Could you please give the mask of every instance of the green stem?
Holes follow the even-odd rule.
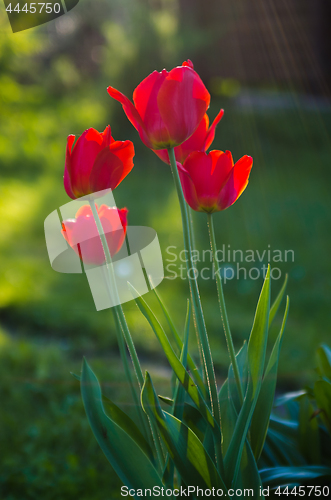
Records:
[[[140,394],[144,383],[144,379],[138,357],[124,314],[119,298],[115,275],[113,267],[112,260],[107,241],[94,200],[90,198],[89,202],[102,244],[105,256],[110,286],[108,287],[111,299],[115,305],[112,307],[117,328],[119,327],[118,338],[123,334],[126,343],[128,348],[138,382]],[[159,436],[155,426],[146,415],[147,414],[143,413],[144,429],[148,440],[151,442],[149,429],[151,430],[156,451],[160,470],[162,470],[164,466],[164,459]],[[130,389],[135,392],[134,385]],[[123,361],[127,360],[125,355],[123,360]],[[138,402],[138,408],[141,408],[140,404]],[[121,349],[121,343],[119,342],[120,351]]]
[[[201,349],[204,363],[213,415],[218,425],[220,425],[220,410],[218,398],[216,380],[211,352],[205,323],[194,264],[192,258],[192,250],[190,230],[190,226],[187,208],[182,189],[175,157],[174,148],[168,149],[171,167],[180,206],[181,212],[183,229],[184,245],[187,255],[187,270],[193,307],[199,336],[201,344]],[[223,462],[222,459],[221,444],[220,439],[216,436],[215,443],[216,455],[219,466],[222,467]]]
[[[213,256],[213,260],[215,268],[216,279],[218,294],[219,303],[222,321],[230,358],[232,365],[237,387],[238,392],[240,399],[242,405],[243,402],[243,391],[239,371],[234,347],[227,314],[224,297],[222,282],[220,271],[219,263],[217,257],[217,250],[215,234],[212,213],[207,213],[211,248]]]

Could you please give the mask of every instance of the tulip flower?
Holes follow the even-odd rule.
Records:
[[[111,189],[115,189],[131,170],[133,166],[134,147],[132,141],[115,141],[111,135],[111,129],[108,125],[102,134],[92,128],[85,131],[78,139],[74,146],[75,136],[69,135],[67,141],[66,155],[64,177],[64,186],[68,196],[74,199],[96,192]]]
[[[224,210],[233,204],[239,197],[247,186],[250,172],[253,164],[253,159],[249,156],[245,155],[234,164],[231,151],[224,152],[215,150],[207,154],[204,152],[193,152],[186,160],[183,165],[177,163],[179,173],[184,195],[186,201],[193,210],[208,213]]]
[[[195,72],[191,61],[185,61],[182,66],[176,67],[169,72],[165,69],[161,72],[154,71],[138,85],[133,94],[133,103],[124,95],[112,87],[107,88],[109,95],[120,102],[129,120],[137,130],[141,139],[147,147],[155,150],[174,147],[180,145],[190,137],[197,128],[209,106],[210,100],[210,95],[197,73]]]
[[[101,241],[90,205],[85,205],[80,208],[76,214],[75,219],[69,219],[62,222],[62,234],[68,243],[85,264],[89,264],[102,265],[105,261],[105,256]],[[107,205],[101,205],[100,209],[97,208],[99,217],[107,240],[108,246],[111,256],[115,255],[120,249],[124,241],[127,227],[127,214],[128,210],[126,208],[120,209],[108,207]]]
[[[183,164],[187,157],[194,151],[201,151],[205,152],[211,145],[215,136],[216,127],[224,115],[224,111],[222,108],[209,128],[209,118],[207,114],[205,114],[197,129],[190,138],[174,149],[176,160]],[[169,156],[166,148],[161,150],[154,150],[154,151],[160,159],[166,163],[170,164]]]

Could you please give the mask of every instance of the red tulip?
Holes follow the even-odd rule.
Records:
[[[197,73],[195,72],[191,61],[185,61],[182,66],[176,67],[169,72],[165,69],[161,72],[154,71],[138,85],[133,94],[133,103],[125,96],[117,90],[111,87],[107,88],[109,95],[121,103],[128,118],[138,132],[142,141],[150,148],[156,150],[178,146],[188,139],[197,128],[209,106],[210,95]]]
[[[76,214],[75,219],[68,219],[62,223],[62,234],[68,243],[85,264],[91,264],[100,265],[105,262],[105,256],[101,241],[90,205],[85,205],[80,208]],[[106,205],[102,205],[99,209],[97,208],[99,216],[107,241],[111,256],[115,255],[120,249],[124,241],[127,227],[127,214],[128,210],[125,208],[121,209],[111,208]]]
[[[134,147],[132,141],[116,141],[112,138],[110,126],[107,126],[104,132],[100,133],[92,128],[85,131],[78,139],[74,147],[72,147],[75,140],[75,135],[68,135],[64,176],[64,186],[67,193],[73,199],[96,192],[108,189],[114,190],[131,170],[133,166]]]
[[[176,160],[183,164],[187,157],[194,151],[206,151],[211,145],[215,136],[216,127],[224,115],[224,111],[222,108],[209,128],[209,118],[207,114],[205,114],[197,129],[195,131],[192,136],[180,145],[175,148],[175,152]],[[169,157],[167,149],[153,151],[166,163],[170,164]]]
[[[247,186],[249,176],[253,163],[253,159],[249,156],[245,155],[234,164],[231,151],[224,152],[215,150],[207,154],[204,152],[193,152],[186,160],[183,166],[179,163],[177,163],[184,195],[187,202],[193,210],[204,212],[211,213],[225,209],[232,205],[239,197]]]

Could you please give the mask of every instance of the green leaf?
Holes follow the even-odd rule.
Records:
[[[156,421],[161,435],[169,453],[176,467],[182,478],[187,485],[198,486],[202,488],[219,488],[226,491],[225,485],[212,460],[196,435],[182,422],[172,415],[162,410],[160,405],[151,380],[150,375],[146,372],[145,382],[142,391],[141,397],[143,407],[147,414]]]
[[[180,420],[182,420],[185,398],[185,391],[182,385],[181,385],[177,379],[177,382],[175,390],[174,399],[173,415]],[[180,361],[185,368],[187,364],[188,346],[189,334],[190,323],[191,311],[191,304],[189,300],[187,302],[187,311],[184,332],[184,340],[182,350],[181,349]]]
[[[255,407],[261,385],[262,375],[264,370],[266,346],[267,342],[269,317],[270,297],[270,265],[268,269],[257,307],[254,321],[248,345],[248,360],[249,378],[246,392],[243,404],[238,417],[231,441],[224,460],[225,476],[227,485],[233,485],[237,477],[243,449],[252,415]]]
[[[287,486],[291,487],[298,486],[305,483],[309,480],[315,479],[319,477],[331,478],[331,468],[324,466],[301,466],[299,467],[278,467],[260,470],[261,478],[264,486],[270,486],[270,488],[275,489],[280,486],[282,488]]]
[[[160,395],[158,395],[158,397],[163,403],[167,404],[167,405],[172,407],[174,402],[175,401],[171,398]]]
[[[319,368],[320,375],[327,378],[331,380],[331,350],[327,345],[323,344],[317,349],[318,370]]]
[[[199,389],[195,384],[190,375],[176,355],[162,327],[154,314],[142,297],[138,296],[135,300],[140,310],[151,326],[162,347],[167,358],[178,379],[209,425],[211,425],[214,429],[219,427],[214,418],[208,405],[202,395]]]
[[[208,428],[205,419],[201,415],[198,409],[194,406],[186,402],[184,406],[183,419],[184,423],[197,435],[201,442],[203,442]]]
[[[180,420],[182,420],[184,408],[185,396],[185,391],[183,387],[176,378],[176,384],[174,394],[173,411],[173,415]],[[187,311],[184,330],[184,339],[183,346],[180,357],[180,360],[185,368],[187,364],[188,346],[189,334],[191,311],[191,304],[189,299],[187,302]],[[164,471],[163,480],[168,487],[173,488],[174,468],[174,464],[168,453],[166,462],[165,473]]]
[[[300,391],[295,391],[286,393],[276,398],[275,402],[274,403],[274,407],[277,407],[285,405],[290,402],[297,401],[302,395],[306,394],[306,390],[298,390]]]
[[[227,378],[221,388],[219,392],[219,400],[221,417],[222,431],[222,446],[223,456],[225,456],[230,444],[231,440],[235,427],[238,416],[236,412],[233,404],[229,397],[229,382]]]
[[[297,440],[284,435],[279,432],[269,428],[268,431],[266,441],[277,459],[278,465],[285,465],[292,466],[306,465],[306,461],[299,450]]]
[[[150,446],[146,440],[137,426],[131,418],[106,396],[102,395],[102,400],[104,408],[106,411],[107,416],[109,416],[111,420],[121,427],[123,431],[125,431],[147,455],[153,462],[153,453]]]
[[[245,340],[242,347],[236,356],[237,363],[239,371],[239,373],[244,395],[247,387],[248,367],[248,360],[247,356],[248,350],[247,342]],[[228,375],[228,383],[229,389],[233,403],[238,414],[241,408],[241,403],[234,374],[233,368],[231,363],[229,368]]]
[[[286,290],[288,279],[288,275],[286,274],[284,282],[281,289],[272,305],[270,309],[269,318],[269,329],[271,325],[278,310]]]
[[[238,416],[232,400],[230,388],[227,379],[221,388],[219,394],[222,428],[222,446],[223,454],[225,455],[230,443],[235,427]],[[260,478],[256,462],[250,446],[246,438],[246,440],[243,449],[239,470],[235,485],[236,489],[252,488],[255,491],[259,491],[261,484]]]
[[[261,454],[266,436],[271,412],[273,404],[276,386],[278,366],[280,351],[283,335],[285,329],[289,308],[289,298],[287,297],[286,307],[280,332],[273,348],[265,373],[261,388],[253,415],[250,429],[251,445],[256,460],[258,460]]]
[[[265,357],[268,335],[269,316],[270,304],[270,265],[268,269],[258,303],[253,325],[248,344],[248,362],[250,375],[253,385],[253,396],[255,396],[261,385],[262,377],[264,371]]]
[[[299,425],[297,421],[298,420],[288,420],[282,419],[272,413],[271,413],[269,421],[269,428],[270,428],[292,439],[298,432],[298,429]]]
[[[70,372],[70,373],[74,378],[80,382],[81,378],[81,377],[73,372]]]
[[[321,462],[320,438],[318,420],[312,416],[314,416],[314,410],[307,396],[303,396],[299,402],[300,409],[299,416],[299,446],[302,454],[310,464],[320,464]]]
[[[318,408],[322,412],[320,414],[325,424],[331,433],[331,384],[326,380],[315,381],[314,389],[314,393],[316,401]]]
[[[127,487],[137,489],[152,488],[156,485],[162,487],[162,481],[156,469],[143,450],[137,444],[125,430],[106,415],[102,402],[101,390],[97,378],[84,358],[81,379],[81,391],[84,405],[87,416],[94,435],[107,458],[117,474]]]
[[[160,305],[164,315],[170,328],[172,334],[176,344],[179,350],[182,351],[183,343],[171,318],[164,304],[155,288],[152,289]],[[205,385],[203,380],[195,363],[188,352],[187,359],[188,367],[191,373],[193,378],[200,390],[205,400],[208,397]]]

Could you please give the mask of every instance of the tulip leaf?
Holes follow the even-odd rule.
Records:
[[[248,352],[247,347],[247,343],[245,340],[242,347],[236,356],[237,363],[239,371],[239,373],[244,395],[246,390],[247,386],[248,358],[247,357]],[[231,363],[229,368],[228,375],[228,383],[229,389],[233,403],[237,413],[239,413],[241,407],[241,403],[237,388],[237,384],[235,378],[232,363]]]
[[[185,393],[183,386],[179,382],[179,380],[177,380],[174,397],[173,415],[180,420],[182,420],[183,410],[184,409]],[[180,361],[185,368],[187,364],[188,346],[189,334],[190,323],[191,311],[191,304],[188,299],[187,306],[187,311],[184,332],[184,340],[182,350],[181,349]]]
[[[107,415],[114,422],[122,428],[136,443],[145,453],[153,462],[153,453],[150,446],[133,420],[122,410],[106,396],[102,395],[102,400],[105,411]]]
[[[314,385],[314,393],[317,405],[319,410],[321,410],[321,416],[325,424],[331,433],[331,384],[326,380],[317,380]]]
[[[153,462],[153,453],[149,445],[139,429],[131,418],[113,402],[109,398],[102,394],[103,405],[107,415],[129,435],[148,456]],[[71,373],[77,381],[81,382],[81,377],[76,374],[72,372]]]
[[[307,396],[305,396],[299,399],[299,405],[300,409],[299,414],[299,449],[302,454],[310,464],[321,464],[320,436],[319,433],[319,427],[317,418],[314,418],[314,409]]]
[[[308,466],[292,467],[275,467],[261,470],[260,473],[264,487],[268,486],[273,489],[289,486],[289,488],[303,484],[306,484],[308,480],[313,480],[319,477],[331,478],[331,468],[326,466]]]
[[[226,491],[223,481],[217,470],[213,461],[208,454],[198,438],[189,427],[172,415],[162,410],[153,386],[149,373],[146,372],[145,382],[142,391],[141,398],[143,407],[150,418],[155,420],[158,426],[160,434],[175,465],[184,482],[188,485],[197,486],[201,488],[210,488],[214,487]]]
[[[225,456],[231,441],[232,436],[234,431],[238,415],[231,400],[229,396],[230,392],[229,383],[228,379],[226,379],[221,388],[219,392],[219,400],[221,417],[222,431],[222,447],[223,455]]]
[[[235,427],[238,415],[232,400],[230,388],[227,379],[222,386],[219,394],[222,428],[222,445],[223,455],[225,455],[230,443]],[[259,487],[261,486],[261,482],[256,462],[247,438],[243,448],[240,467],[235,485],[235,489],[251,488],[255,491],[259,491]]]
[[[81,392],[86,413],[93,432],[102,450],[115,471],[126,486],[136,489],[152,488],[156,485],[162,487],[162,481],[156,469],[145,453],[137,443],[133,440],[131,436],[109,417],[105,413],[102,401],[101,389],[97,378],[84,358],[81,379]]]
[[[155,288],[153,288],[153,292],[157,298],[170,329],[176,344],[179,350],[182,351],[183,343],[171,318],[168,311]],[[187,355],[187,360],[188,368],[190,371],[194,380],[199,388],[204,398],[207,399],[207,394],[203,379],[201,377],[199,370],[191,357],[189,353]]]
[[[160,395],[158,395],[158,397],[163,403],[167,404],[167,405],[172,407],[174,403],[174,400],[171,398]]]
[[[293,438],[288,437],[278,431],[269,428],[268,431],[266,441],[273,452],[277,459],[278,464],[292,466],[306,465],[307,463],[298,448],[297,440]]]
[[[209,425],[211,425],[214,429],[219,427],[214,418],[209,407],[203,397],[199,389],[195,384],[190,375],[176,355],[161,325],[152,311],[142,297],[140,296],[135,298],[138,307],[149,323],[159,341],[168,360],[178,379]]]
[[[276,416],[272,413],[271,413],[269,421],[269,428],[270,428],[283,434],[283,435],[288,437],[292,439],[294,435],[298,433],[298,428],[299,426],[297,421],[295,420],[288,420],[282,419]]]
[[[284,282],[275,300],[271,306],[270,308],[269,319],[269,329],[271,325],[278,310],[286,290],[288,279],[288,275],[286,274]]]
[[[248,384],[243,404],[239,413],[235,428],[224,461],[225,476],[227,486],[235,484],[240,464],[243,449],[251,419],[259,393],[264,368],[268,331],[270,299],[270,266],[268,269],[259,299],[253,325],[248,344]]]
[[[295,391],[286,393],[276,398],[275,402],[274,403],[274,407],[278,407],[281,406],[286,405],[295,401],[302,396],[306,394],[306,390],[298,390],[300,391]]]
[[[182,420],[183,416],[185,397],[185,391],[183,387],[177,379],[174,393],[173,410],[173,415],[180,420]],[[184,330],[184,339],[183,346],[180,357],[180,360],[185,368],[187,363],[188,345],[189,334],[191,311],[190,300],[187,300],[187,311]],[[168,453],[163,479],[166,485],[171,488],[173,487],[174,468],[174,464]]]
[[[253,395],[255,396],[261,386],[262,376],[264,371],[265,357],[268,335],[269,316],[270,304],[270,265],[268,269],[257,307],[253,325],[248,344],[248,363],[250,375],[253,386]]]
[[[322,344],[317,350],[318,370],[319,368],[320,375],[327,378],[331,380],[331,349],[326,345]]]
[[[286,324],[289,308],[289,298],[287,297],[286,307],[280,332],[274,345],[264,376],[261,388],[253,415],[250,428],[251,446],[256,460],[258,460],[261,454],[266,436],[275,393],[279,358],[281,345]]]

